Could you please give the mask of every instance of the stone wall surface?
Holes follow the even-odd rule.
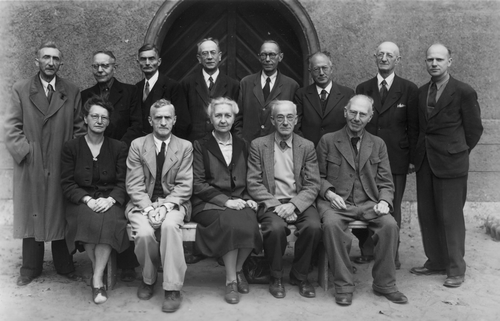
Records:
[[[497,106],[500,96],[500,1],[490,1],[368,0],[300,0],[315,26],[322,48],[332,53],[335,70],[335,81],[352,88],[376,74],[373,52],[379,43],[387,40],[396,42],[401,49],[402,61],[396,70],[397,74],[414,82],[419,86],[429,81],[424,62],[425,49],[433,43],[442,42],[453,51],[452,75],[474,87],[478,93],[485,130],[482,139],[471,155],[471,165],[469,179],[469,202],[500,202],[500,145],[500,110]],[[10,88],[15,81],[32,76],[37,70],[34,61],[34,51],[42,39],[52,39],[58,42],[64,54],[64,63],[60,75],[71,80],[83,89],[95,83],[90,68],[92,52],[99,49],[108,49],[114,51],[119,66],[116,75],[123,82],[134,83],[140,80],[141,75],[135,60],[137,50],[142,44],[150,22],[163,1],[0,1],[0,122],[10,101]],[[12,195],[12,162],[2,142],[0,149],[0,199],[10,199]],[[415,179],[413,174],[408,182],[405,200],[415,201]],[[3,141],[3,129],[0,133],[0,141]]]

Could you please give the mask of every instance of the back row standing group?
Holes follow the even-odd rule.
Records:
[[[301,89],[295,81],[278,71],[278,66],[284,57],[277,42],[270,40],[263,43],[257,55],[263,70],[237,81],[221,73],[218,67],[223,57],[216,39],[207,38],[198,43],[197,59],[202,67],[179,84],[158,71],[161,61],[157,47],[147,44],[139,49],[138,62],[146,78],[134,86],[119,82],[113,75],[117,67],[116,59],[111,51],[98,51],[93,56],[92,70],[98,84],[79,93],[78,87],[55,75],[62,64],[62,54],[53,42],[44,43],[37,51],[35,60],[40,72],[30,79],[19,81],[13,87],[13,99],[6,121],[6,144],[14,160],[14,236],[23,239],[23,260],[18,285],[26,285],[42,273],[44,241],[51,241],[55,267],[58,273],[76,280],[72,259],[65,242],[65,214],[61,186],[60,154],[64,143],[85,133],[81,113],[81,103],[100,95],[112,104],[112,111],[104,136],[121,140],[129,146],[134,139],[151,133],[154,125],[150,115],[150,107],[160,99],[168,99],[175,107],[176,123],[172,133],[193,142],[211,134],[214,128],[206,108],[214,97],[227,97],[239,102],[232,132],[247,143],[273,133],[280,124],[292,124],[299,136],[291,135],[298,142],[301,136],[317,145],[321,178],[330,181],[331,167],[334,181],[339,177],[354,177],[346,194],[341,183],[321,184],[320,197],[330,203],[329,207],[342,211],[346,220],[363,219],[370,223],[370,233],[359,233],[362,256],[356,259],[357,264],[377,260],[374,269],[393,271],[381,282],[374,281],[374,291],[394,302],[405,303],[407,298],[395,289],[394,269],[401,266],[397,252],[398,237],[383,241],[394,247],[393,267],[381,252],[393,252],[381,247],[379,239],[380,214],[391,211],[399,228],[401,224],[401,202],[408,174],[416,171],[418,212],[427,260],[423,267],[412,268],[411,272],[418,275],[447,274],[444,286],[457,287],[463,283],[465,272],[465,228],[463,210],[466,196],[469,155],[482,134],[480,111],[476,93],[470,86],[451,77],[448,72],[452,59],[450,50],[441,44],[435,44],[427,48],[425,62],[432,81],[417,89],[416,84],[395,75],[394,70],[401,59],[398,46],[390,42],[381,43],[374,55],[378,71],[377,76],[359,85],[355,93],[371,97],[369,112],[357,108],[365,99],[360,96],[353,100],[354,91],[333,82],[333,66],[328,52],[317,52],[309,57],[309,70],[315,83]],[[383,198],[375,183],[365,182],[361,165],[364,145],[372,135],[380,137],[385,143],[382,148],[377,140],[370,142],[380,151],[387,150],[394,187],[394,203]],[[346,251],[327,247],[330,262],[335,274],[336,302],[341,305],[350,305],[354,288],[350,272],[350,263]],[[314,296],[314,289],[307,281],[307,271],[313,247],[300,247],[299,242],[290,278],[299,286],[301,294],[308,297]],[[344,170],[346,160],[333,152],[333,143],[341,144],[343,137],[330,135],[320,141],[324,134],[341,131],[345,127],[355,155],[354,173],[347,174]],[[284,297],[281,262],[270,259],[271,271],[270,292],[276,297]],[[119,258],[123,279],[134,280],[137,263],[132,247]],[[171,285],[163,282],[175,311],[180,303],[178,295],[179,284]],[[296,106],[289,114],[276,114],[276,100],[294,102]],[[327,244],[337,242],[332,238],[341,237],[342,231],[326,231],[331,224],[323,218],[323,228]],[[356,208],[367,199],[377,204],[374,216]],[[281,206],[297,195],[287,195],[286,186],[290,177],[283,176]],[[296,142],[282,141],[285,162],[288,148],[292,149]],[[377,168],[383,159],[369,157],[370,166]],[[309,210],[293,204],[298,218]],[[112,202],[91,205],[103,210],[113,206]],[[156,274],[149,279],[144,276],[143,285],[154,285]],[[265,255],[274,250],[266,248],[266,237],[263,225]],[[103,281],[94,275],[93,285]],[[170,212],[179,208],[160,206]],[[279,204],[264,207],[279,208]]]

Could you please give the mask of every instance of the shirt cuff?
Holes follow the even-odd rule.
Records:
[[[150,211],[155,209],[151,206],[146,207],[142,212],[142,215],[147,216]]]

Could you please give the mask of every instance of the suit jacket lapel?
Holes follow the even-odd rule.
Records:
[[[260,80],[261,72],[254,74],[254,85],[253,92],[255,96],[259,102],[261,106],[265,106],[265,103],[262,89]]]
[[[344,96],[340,91],[337,86],[333,81],[332,83],[332,87],[327,101],[327,105],[325,109],[325,113],[323,117],[326,117],[333,109],[337,107],[338,103],[342,100]],[[346,107],[344,106],[339,106],[339,108]]]
[[[109,95],[108,99],[114,107],[115,105],[116,107],[117,102],[120,101],[123,95],[123,88],[119,82],[118,82],[115,78],[112,86],[109,91]]]
[[[154,143],[153,134],[148,134],[143,148],[143,155],[146,165],[148,168],[152,176],[156,179],[156,147]]]
[[[346,132],[344,127],[342,134],[343,137],[336,141],[334,143],[336,147],[346,160],[350,166],[354,169],[356,168],[355,166],[355,162],[353,152],[351,146],[349,137]]]
[[[283,84],[281,81],[281,74],[278,70],[278,72],[275,83],[266,101],[266,105],[270,102],[276,99],[276,97],[280,95],[281,91],[281,88]]]
[[[400,98],[401,94],[401,82],[400,78],[396,75],[395,76],[393,82],[390,88],[385,101],[383,105],[381,107],[380,105],[379,114],[380,114],[386,111],[387,110]],[[378,89],[378,84],[377,87]]]
[[[205,105],[204,107],[208,106],[210,102],[210,99],[207,85],[206,85],[201,69],[200,71],[197,78],[196,79],[196,83],[195,87],[198,94],[203,101]]]
[[[436,103],[436,105],[432,113],[428,116],[428,120],[429,119],[433,117],[449,104],[453,99],[453,97],[455,93],[456,86],[455,85],[454,79],[450,77],[450,78],[439,99]]]
[[[268,136],[268,140],[264,142],[263,151],[263,159],[264,159],[263,163],[265,167],[264,170],[266,174],[268,181],[269,190],[273,195],[275,192],[274,167],[274,141],[275,135],[273,134]]]
[[[38,74],[33,77],[31,84],[30,91],[30,99],[33,104],[41,113],[45,115],[48,109],[48,107],[49,103]]]
[[[61,80],[58,76],[56,82],[56,86],[55,91],[53,94],[46,116],[50,117],[56,113],[63,106],[67,99],[67,96],[66,89]]]
[[[162,177],[166,175],[166,174],[174,164],[178,161],[177,154],[179,150],[178,141],[176,137],[172,135],[171,138],[169,145],[167,149],[165,160],[162,170]]]
[[[418,99],[418,108],[421,110],[418,112],[422,112],[426,121],[428,120],[429,116],[427,113],[427,97],[430,84],[428,83],[424,85],[420,91],[420,93]]]
[[[367,162],[372,152],[373,146],[373,141],[369,135],[368,132],[364,131],[366,132],[363,134],[363,138],[361,141],[359,153],[359,168],[360,172],[361,170]]]
[[[211,133],[210,132],[210,137],[207,142],[207,150],[212,154],[223,164],[227,167],[227,165],[220,149],[218,145],[218,143]],[[233,151],[233,155],[234,157],[234,153]]]
[[[297,138],[297,135],[293,134],[293,156],[294,172],[294,176],[296,184],[297,191],[298,193],[299,187],[299,183],[297,182],[302,182],[300,175],[302,168],[304,156],[304,151],[302,147]]]
[[[219,74],[218,76],[215,84],[213,89],[213,93],[214,93],[213,97],[222,97],[226,96],[227,90],[227,80],[225,75],[223,75],[219,70]]]
[[[318,114],[321,117],[325,116],[322,114],[321,102],[317,92],[315,83],[307,87],[306,98],[307,98],[310,104]]]

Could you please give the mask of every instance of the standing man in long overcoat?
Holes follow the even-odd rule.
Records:
[[[51,242],[54,265],[57,272],[72,280],[79,279],[74,273],[72,257],[68,251],[65,240],[65,213],[60,178],[60,159],[63,143],[73,138],[84,134],[83,121],[81,114],[81,99],[79,89],[72,83],[55,75],[62,64],[62,54],[54,42],[49,41],[42,44],[36,52],[35,63],[39,69],[39,73],[32,77],[15,83],[12,90],[12,102],[8,107],[5,123],[5,139],[6,145],[14,161],[13,193],[14,209],[14,238],[23,238],[22,265],[17,283],[20,286],[28,284],[42,273],[44,250],[44,242]]]

